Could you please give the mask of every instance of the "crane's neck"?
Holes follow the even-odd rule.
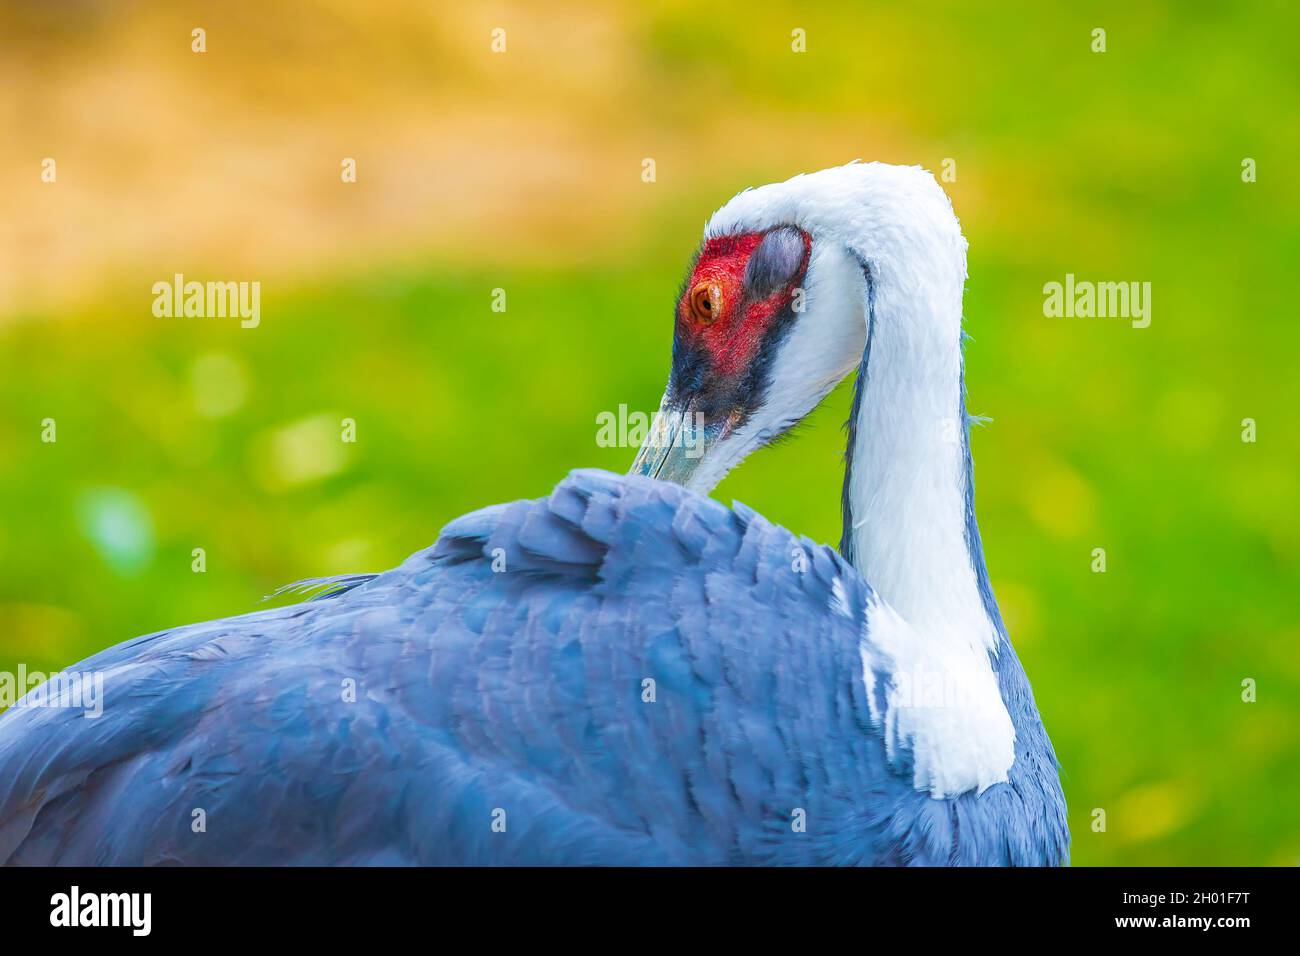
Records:
[[[1001,621],[990,590],[973,509],[973,486],[965,407],[961,342],[961,294],[965,275],[964,244],[960,252],[918,262],[901,258],[862,259],[868,339],[856,381],[846,456],[841,551],[886,602],[916,630],[943,642],[987,651],[996,649]]]
[[[809,265],[811,303],[819,301],[825,323],[866,321],[866,346],[859,373],[847,457],[842,550],[880,597],[930,640],[994,649],[1001,624],[990,593],[971,505],[971,480],[962,389],[961,312],[966,269],[966,243],[948,197],[928,173],[915,167],[851,163],[740,193],[714,214],[705,230],[708,236],[763,230],[778,224],[797,226],[813,237],[815,262]],[[790,388],[782,382],[772,388],[779,393]]]

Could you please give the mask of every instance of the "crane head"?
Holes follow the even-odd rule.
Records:
[[[668,384],[658,413],[631,472],[678,483],[705,494],[750,452],[776,439],[812,411],[827,393],[859,364],[865,342],[859,290],[851,284],[862,280],[838,245],[819,246],[816,237],[798,226],[777,222],[767,228],[729,231],[707,236],[689,268],[676,305],[672,361]]]

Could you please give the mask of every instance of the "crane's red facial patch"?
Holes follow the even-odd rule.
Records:
[[[775,317],[782,313],[792,300],[797,284],[805,272],[811,247],[811,237],[801,232],[804,247],[802,261],[788,281],[769,291],[764,289],[761,296],[746,286],[746,271],[752,255],[766,237],[765,232],[711,238],[706,241],[678,305],[677,319],[681,336],[689,346],[703,348],[711,358],[714,373],[723,376],[737,375],[752,362]]]

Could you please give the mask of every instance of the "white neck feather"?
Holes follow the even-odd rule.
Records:
[[[870,322],[865,379],[852,433],[846,493],[852,527],[846,530],[854,564],[882,598],[918,631],[964,642],[985,652],[996,647],[997,634],[986,610],[967,537],[968,483],[961,356],[961,295],[965,272],[965,252],[918,262],[915,249],[879,250],[867,260]]]
[[[836,282],[809,291],[825,300],[858,296],[854,321],[868,321],[868,367],[851,449],[852,479],[847,492],[853,523],[849,552],[866,580],[911,626],[945,640],[960,640],[986,651],[996,646],[996,633],[984,606],[966,540],[965,422],[961,389],[961,308],[966,269],[966,243],[948,198],[930,174],[919,168],[856,162],[740,193],[713,216],[705,235],[760,229],[787,222],[808,230],[817,245],[845,250],[845,267],[835,270]],[[810,300],[812,310],[829,305]]]
[[[961,350],[961,312],[967,248],[948,198],[930,175],[917,167],[851,164],[742,193],[715,214],[705,234],[759,229],[788,222],[806,229],[821,246],[844,251],[810,267],[809,308],[831,322],[867,321],[866,361],[850,437],[845,551],[878,598],[867,610],[860,647],[869,700],[875,702],[878,678],[885,676],[888,715],[877,713],[891,760],[904,751],[911,753],[914,786],[941,798],[1005,781],[1014,759],[1015,732],[988,655],[997,651],[999,634],[980,588],[984,560],[967,540],[968,478]],[[941,696],[933,700],[925,689],[938,685]]]

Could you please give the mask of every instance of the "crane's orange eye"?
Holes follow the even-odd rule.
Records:
[[[690,297],[691,311],[697,320],[706,324],[714,321],[720,313],[722,308],[722,290],[717,284],[709,283],[701,283],[692,290]]]

